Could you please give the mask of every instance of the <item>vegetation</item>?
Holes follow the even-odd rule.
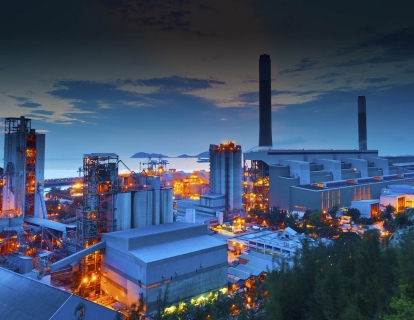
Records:
[[[232,295],[210,294],[207,298],[167,308],[164,312],[159,312],[157,318],[181,320],[188,319],[257,319],[373,319],[390,320],[414,318],[414,259],[413,240],[407,237],[399,248],[382,247],[379,232],[375,230],[368,230],[361,237],[352,232],[346,232],[326,246],[322,241],[305,240],[301,251],[290,264],[285,260],[279,269],[269,273],[263,284],[259,279],[248,282],[247,293],[241,290]]]
[[[271,272],[268,276],[265,284],[268,291],[269,298],[266,307],[266,319],[412,319],[414,314],[414,254],[412,249],[413,241],[408,238],[401,247],[396,249],[381,246],[379,231],[369,230],[361,237],[352,232],[344,233],[337,239],[333,240],[331,245],[326,245],[321,242],[315,242],[305,241],[302,251],[293,261],[293,266],[289,267],[285,264],[278,270]]]

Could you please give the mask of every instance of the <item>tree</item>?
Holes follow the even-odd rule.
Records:
[[[386,220],[392,221],[392,215],[395,211],[395,208],[390,204],[386,206],[384,210],[381,214],[381,219],[385,221]]]
[[[337,214],[339,210],[339,205],[334,205],[328,212],[334,221],[338,220],[337,219]]]
[[[322,212],[318,211],[315,211],[310,214],[310,224],[316,228],[318,228],[322,225],[323,221],[323,217]]]
[[[269,217],[272,223],[279,224],[280,224],[285,221],[284,220],[286,216],[286,213],[285,213],[277,207],[273,207],[270,211],[269,213]]]
[[[356,208],[349,208],[347,214],[349,216],[351,216],[353,221],[356,222],[358,221],[361,215],[360,211]]]
[[[392,308],[392,314],[381,317],[382,320],[399,320],[414,319],[414,301],[407,297],[405,292],[407,288],[404,284],[399,286],[401,292],[399,297],[393,297],[390,303],[390,307]]]
[[[406,226],[410,225],[409,217],[407,213],[405,212],[398,212],[395,216],[394,222],[395,222],[397,228],[402,228]]]

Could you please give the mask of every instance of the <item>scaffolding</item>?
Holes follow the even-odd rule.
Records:
[[[101,235],[116,230],[116,221],[114,217],[114,207],[116,194],[118,193],[118,155],[110,153],[103,154],[90,154],[84,155],[83,162],[83,207],[77,211],[77,249],[80,250],[87,248],[101,241]],[[100,293],[100,281],[101,261],[102,259],[100,251],[96,251],[83,258],[80,262],[80,270],[81,277],[79,287],[79,293],[83,296],[90,297]]]

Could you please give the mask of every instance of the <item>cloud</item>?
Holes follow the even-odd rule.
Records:
[[[34,114],[48,115],[52,115],[56,113],[54,111],[44,110],[35,110],[31,112]]]
[[[324,80],[329,79],[340,76],[341,75],[343,75],[343,73],[337,72],[331,72],[327,73],[321,76],[319,76],[313,79],[316,80]]]
[[[339,56],[345,56],[353,54],[368,56],[368,58],[357,58],[335,64],[338,67],[350,67],[365,64],[377,64],[393,62],[403,62],[412,59],[414,55],[414,28],[405,28],[386,34],[376,36],[369,40],[360,42],[347,48],[341,50],[336,54]]]
[[[378,77],[374,78],[368,78],[364,79],[364,82],[367,83],[379,83],[384,82],[390,80],[390,78],[388,77]]]
[[[285,69],[279,72],[279,74],[291,73],[298,72],[302,72],[310,69],[319,62],[312,60],[309,58],[304,58],[297,64],[296,64],[294,68]]]
[[[159,90],[166,91],[187,92],[197,90],[210,88],[214,85],[225,85],[225,82],[217,80],[211,79],[203,79],[174,76],[170,77],[158,78],[145,79],[131,80],[124,80],[123,83],[128,84],[142,86],[157,87],[161,89]]]
[[[24,102],[26,103],[18,104],[18,106],[28,108],[37,108],[41,106],[42,105],[38,103],[28,102]]]
[[[48,92],[51,96],[63,100],[68,100],[74,109],[65,113],[64,116],[94,124],[102,120],[98,119],[119,117],[122,112],[130,113],[134,109],[143,108],[152,109],[148,112],[153,113],[152,107],[158,107],[166,115],[165,109],[172,110],[182,110],[189,114],[194,110],[204,110],[215,107],[214,103],[210,100],[196,95],[195,92],[205,89],[210,89],[216,86],[224,86],[225,82],[213,79],[204,79],[175,76],[170,77],[143,79],[122,79],[106,82],[74,80],[65,80],[57,81],[53,86],[54,90]],[[144,111],[139,111],[144,115]],[[188,106],[192,106],[190,110]]]
[[[24,97],[20,97],[12,95],[7,95],[8,97],[20,102],[25,102],[29,100],[28,98]]]

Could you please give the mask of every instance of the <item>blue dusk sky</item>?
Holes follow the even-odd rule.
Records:
[[[414,154],[414,137],[412,133],[414,114],[414,2],[410,0],[391,1],[273,0],[180,0],[91,0],[83,1],[53,0],[13,0],[0,3],[0,125],[4,128],[4,118],[25,116],[32,119],[32,127],[46,135],[46,157],[81,157],[84,153],[113,152],[123,155],[132,155],[137,152],[160,153],[169,155],[196,154],[208,150],[209,145],[233,140],[246,151],[258,144],[258,62],[260,54],[270,54],[272,61],[272,119],[274,147],[282,149],[358,149],[357,126],[357,97],[365,94],[367,102],[368,149],[377,149],[381,155]]]

